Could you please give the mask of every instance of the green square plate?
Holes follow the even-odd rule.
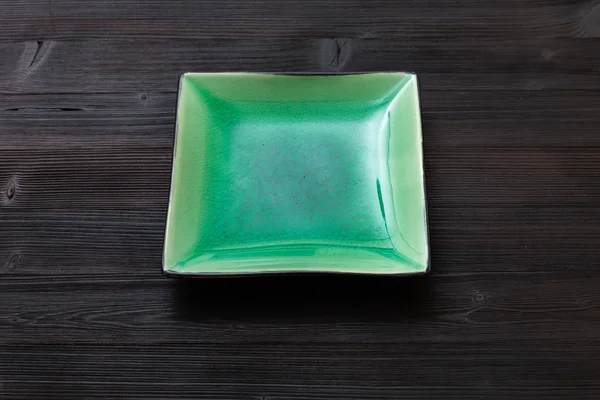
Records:
[[[382,274],[414,274],[428,272],[429,260],[419,101],[416,75],[407,73],[377,73],[342,75],[298,75],[239,73],[186,73],[180,80],[175,147],[163,259],[163,272],[168,275],[218,275],[296,272],[332,272]]]

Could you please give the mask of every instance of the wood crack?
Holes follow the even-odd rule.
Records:
[[[36,61],[44,43],[43,41],[37,41],[37,48],[35,53],[29,65],[29,68],[31,68],[34,64]]]
[[[58,112],[56,111],[65,112],[70,112],[85,111],[85,110],[81,108],[71,107],[57,107],[53,108],[35,107],[24,107],[20,108],[16,107],[18,108],[6,108],[5,111],[13,112],[17,112],[40,111],[47,111]]]

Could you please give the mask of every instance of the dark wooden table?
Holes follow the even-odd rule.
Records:
[[[372,1],[137,1],[22,0],[0,2],[0,399],[136,398],[141,399],[270,399],[375,398],[432,399],[526,398],[598,399],[600,395],[600,2],[560,0]],[[424,278],[307,277],[185,281],[161,277],[161,253],[169,186],[178,76],[184,71],[346,71],[415,70],[420,76],[432,252],[432,274]]]

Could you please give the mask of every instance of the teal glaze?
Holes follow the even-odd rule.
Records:
[[[181,77],[177,117],[177,128],[170,199],[164,249],[164,272],[172,274],[228,274],[313,271],[397,274],[425,272],[429,266],[419,104],[416,75],[402,73],[384,73],[320,76],[296,76],[246,73],[202,74],[189,73]]]

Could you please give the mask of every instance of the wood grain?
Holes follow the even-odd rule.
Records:
[[[189,71],[344,72],[394,70],[419,72],[420,86],[425,90],[463,90],[496,92],[500,90],[539,91],[544,89],[585,90],[599,89],[600,41],[587,39],[543,38],[494,40],[490,39],[454,38],[397,40],[383,39],[358,40],[354,39],[223,39],[102,38],[0,41],[0,55],[4,60],[0,67],[0,93],[102,93],[129,92],[139,95],[176,90],[178,75]]]
[[[89,1],[84,6],[77,0],[20,0],[2,4],[0,11],[2,18],[0,37],[41,37],[102,36],[106,35],[217,38],[246,37],[344,37],[363,38],[396,37],[400,38],[477,37],[503,38],[510,37],[598,37],[597,2],[591,1],[549,0],[480,2],[475,0],[461,2],[412,0],[400,2],[387,0],[372,1],[367,4],[360,0],[347,0],[292,2],[265,0],[249,2],[242,0],[196,2],[192,0],[180,1],[174,5],[160,1],[146,1],[126,0],[105,4]]]
[[[12,305],[0,312],[2,340],[5,344],[37,343],[54,344],[68,343],[145,344],[239,343],[272,344],[322,343],[389,344],[391,349],[397,344],[484,346],[489,340],[500,340],[514,347],[521,340],[554,346],[556,340],[595,340],[600,323],[597,319],[599,296],[596,292],[597,282],[593,273],[482,273],[407,279],[352,277],[270,277],[241,280],[196,280],[191,282],[147,277],[140,281],[137,274],[132,272],[120,278],[84,276],[67,276],[39,278],[5,277],[0,282],[0,302]]]
[[[406,345],[399,345],[393,348],[385,345],[313,344],[271,345],[266,353],[263,345],[166,345],[162,347],[105,345],[80,346],[76,345],[49,345],[41,348],[22,344],[2,353],[0,365],[9,371],[5,376],[4,389],[7,399],[26,398],[39,398],[41,392],[49,399],[61,399],[75,392],[86,398],[142,397],[156,399],[194,398],[201,399],[322,399],[336,397],[343,392],[347,399],[380,399],[400,396],[411,399],[461,397],[526,397],[567,399],[575,393],[582,392],[582,398],[593,399],[587,393],[598,390],[596,360],[589,351],[597,351],[597,347],[589,344],[572,353],[566,348],[549,350],[531,343],[519,353],[507,351],[502,343],[490,343],[486,346],[459,347],[455,348]],[[21,383],[31,375],[44,373],[49,369],[55,370],[54,381],[39,379],[27,385]],[[540,380],[562,378],[565,374],[573,380],[568,384],[553,384],[542,387],[534,385]],[[437,386],[429,386],[429,375],[438,375]],[[548,365],[544,370],[535,367],[542,364]]]
[[[133,1],[20,0],[0,3],[0,346],[0,399],[287,399],[492,398],[599,399],[600,336],[600,171],[600,4],[593,0],[375,1],[349,0],[293,2],[274,1]],[[169,186],[178,77],[186,71],[349,72],[390,70],[417,72],[420,82],[432,253],[432,275],[418,278],[315,276],[209,280],[169,280],[159,275]]]

